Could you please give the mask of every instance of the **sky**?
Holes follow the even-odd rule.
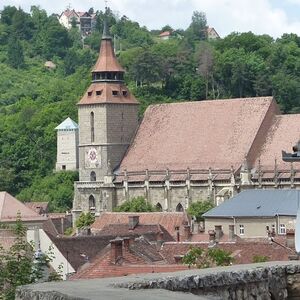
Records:
[[[190,23],[192,14],[196,10],[205,12],[206,14],[209,26],[214,27],[222,38],[232,32],[246,32],[251,31],[257,34],[269,34],[275,38],[279,37],[284,33],[295,33],[300,35],[300,0],[108,0],[108,6],[116,13],[120,16],[126,15],[130,20],[137,21],[142,26],[146,26],[149,30],[154,29],[160,29],[165,25],[169,25],[176,29],[186,29]],[[105,6],[105,0],[38,0],[0,0],[0,11],[4,6],[11,5],[19,6],[26,11],[29,11],[32,5],[38,5],[49,13],[61,13],[69,5],[77,11],[87,11],[91,6],[96,10],[103,10]]]

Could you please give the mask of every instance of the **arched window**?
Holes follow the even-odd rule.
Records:
[[[156,205],[156,210],[161,212],[162,211],[162,207],[160,203],[158,202]]]
[[[94,140],[94,135],[95,137],[94,132],[94,112],[91,112],[90,116],[90,120],[91,136],[91,141],[93,144]]]
[[[93,195],[90,195],[89,200],[89,208],[90,210],[94,210],[95,208],[95,199]]]
[[[183,212],[184,210],[182,205],[181,204],[180,202],[176,207],[176,212]]]
[[[96,181],[96,174],[93,170],[90,174],[90,181]]]

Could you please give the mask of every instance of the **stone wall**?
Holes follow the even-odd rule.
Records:
[[[18,288],[16,300],[43,299],[99,299],[100,292],[102,296],[101,299],[119,299],[121,294],[124,298],[121,299],[137,299],[142,296],[145,299],[160,299],[153,296],[157,293],[161,295],[161,299],[167,299],[165,291],[172,291],[171,297],[176,300],[178,296],[185,299],[235,299],[239,300],[248,299],[274,300],[291,299],[295,300],[300,298],[300,265],[298,261],[293,261],[289,262],[277,262],[214,268],[201,270],[195,269],[191,270],[165,274],[153,274],[93,280],[87,281],[73,281],[57,283],[49,283],[27,286]]]

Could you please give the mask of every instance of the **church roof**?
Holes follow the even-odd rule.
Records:
[[[290,170],[290,163],[282,161],[282,156],[281,151],[284,150],[288,152],[292,152],[292,148],[298,141],[300,137],[300,114],[294,114],[290,115],[280,115],[275,117],[273,122],[269,129],[260,152],[258,153],[257,158],[255,162],[256,168],[259,163],[259,158],[262,165],[265,169],[274,170],[275,162],[275,158],[278,171],[279,170]],[[297,165],[295,163],[295,168]]]
[[[54,129],[58,130],[74,130],[78,129],[78,124],[72,120],[72,119],[68,117],[67,119],[66,119]]]
[[[18,219],[18,214],[20,214],[21,220],[24,221],[42,221],[46,220],[46,217],[41,216],[37,213],[12,196],[9,193],[5,192],[0,192],[0,222],[11,222],[16,221],[17,217]]]
[[[160,170],[164,169],[177,170],[189,168],[198,169],[230,169],[232,165],[236,171],[247,156],[253,160],[253,154],[257,153],[252,147],[256,141],[255,146],[259,147],[257,136],[262,134],[267,121],[275,116],[277,106],[272,97],[258,97],[254,98],[215,100],[155,105],[148,107],[135,138],[120,166],[121,171]]]

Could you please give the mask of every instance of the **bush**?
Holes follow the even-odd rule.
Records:
[[[139,197],[133,198],[130,200],[128,200],[123,203],[115,208],[114,209],[115,212],[152,212],[157,211],[155,207],[150,204],[150,203],[146,201],[144,197],[140,196]]]
[[[198,201],[190,204],[189,209],[188,207],[187,211],[190,216],[195,216],[197,221],[198,222],[203,220],[203,219],[202,215],[214,207],[214,204],[210,201]]]
[[[76,219],[76,224],[77,228],[84,228],[88,227],[95,222],[95,216],[89,212],[87,213],[81,213],[81,214],[77,220]]]
[[[258,263],[265,262],[269,261],[269,257],[268,256],[258,255],[254,255],[252,259],[253,264],[254,263]]]

